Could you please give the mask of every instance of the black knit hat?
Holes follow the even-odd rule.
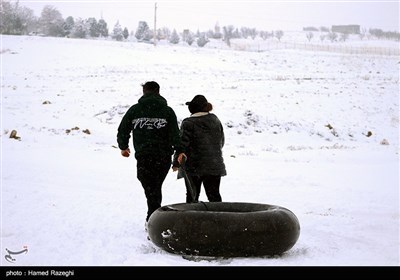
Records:
[[[188,107],[189,111],[193,114],[199,112],[201,112],[205,110],[208,103],[207,99],[202,95],[197,95],[190,101],[185,103],[190,107]]]

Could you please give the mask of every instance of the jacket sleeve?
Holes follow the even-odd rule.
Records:
[[[221,128],[221,148],[224,147],[225,141],[224,131],[223,128],[222,124],[220,124]]]
[[[187,121],[183,120],[183,122],[182,122],[179,134],[180,134],[180,143],[181,149],[179,152],[177,151],[174,156],[173,162],[173,166],[178,167],[179,167],[179,164],[177,160],[178,155],[183,152],[187,154],[187,150],[189,146],[190,142],[190,127],[189,129],[190,123]]]
[[[118,128],[117,139],[118,145],[121,150],[125,150],[125,149],[129,148],[129,142],[130,136],[132,129],[132,115],[131,110],[132,112],[132,106],[126,113],[122,119],[120,124]]]
[[[190,145],[190,140],[192,136],[193,130],[193,124],[189,121],[185,121],[185,119],[182,123],[181,129],[180,131],[181,143],[183,151],[186,152]]]
[[[183,152],[181,142],[179,133],[179,129],[175,112],[171,109],[170,111],[168,123],[169,125],[169,141],[171,145],[177,154],[179,154]]]

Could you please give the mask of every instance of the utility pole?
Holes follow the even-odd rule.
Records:
[[[154,46],[156,46],[157,28],[156,30],[156,15],[157,7],[157,3],[155,3],[154,18],[154,31],[153,35],[154,41]]]

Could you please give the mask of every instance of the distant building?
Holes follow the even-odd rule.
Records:
[[[310,26],[308,27],[303,27],[303,31],[309,31],[314,32],[312,31],[317,31],[319,30],[315,27]]]
[[[360,34],[360,25],[333,25],[331,29],[332,32],[342,33],[353,34]]]

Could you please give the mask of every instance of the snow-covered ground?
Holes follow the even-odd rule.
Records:
[[[2,36],[1,139],[1,265],[32,266],[220,266],[390,266],[399,264],[399,72],[399,56],[355,55],[287,49],[262,52],[231,51],[226,49],[160,45],[156,47],[138,43],[16,36]],[[221,192],[224,201],[264,203],[283,206],[293,211],[300,221],[301,233],[296,245],[281,256],[272,257],[188,260],[160,249],[147,240],[144,225],[146,206],[143,190],[136,177],[136,161],[132,158],[122,158],[116,146],[117,127],[125,111],[141,97],[141,83],[155,79],[161,86],[161,93],[175,111],[180,121],[189,115],[185,102],[197,94],[204,94],[214,106],[214,113],[223,121],[226,137],[224,152],[228,175],[222,179]],[[163,185],[163,205],[185,202],[185,184],[171,171]],[[5,261],[6,249],[16,252],[28,248],[28,253],[16,255],[14,264]],[[10,138],[11,130],[16,130],[18,139]],[[206,201],[204,190],[199,199]]]

